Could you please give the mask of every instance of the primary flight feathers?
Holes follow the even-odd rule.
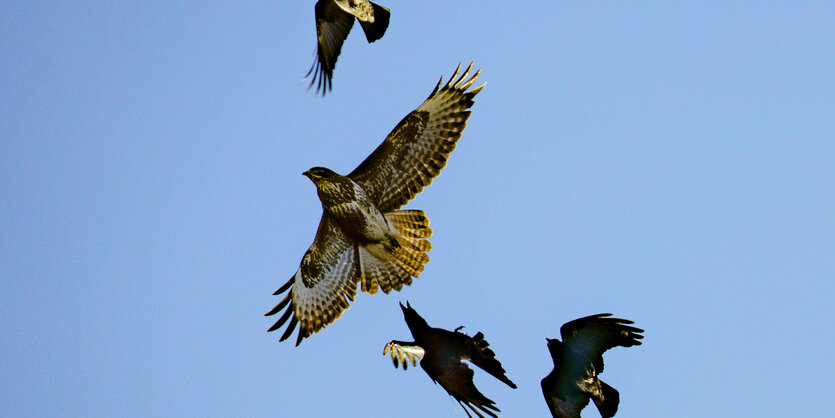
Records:
[[[337,319],[353,299],[360,284],[362,291],[373,294],[380,288],[385,294],[411,284],[413,277],[418,277],[429,257],[426,253],[432,248],[427,239],[432,235],[428,218],[421,210],[398,210],[433,181],[445,164],[466,126],[473,100],[485,84],[471,89],[481,70],[469,77],[472,62],[459,78],[460,64],[447,84],[442,84],[443,78],[424,102],[401,121],[378,147],[350,174],[343,176],[323,167],[314,167],[304,173],[315,185],[324,210],[315,239],[304,255],[296,273],[273,294],[287,293],[283,300],[265,315],[273,315],[284,310],[282,317],[267,331],[273,331],[288,323],[280,341],[288,339],[296,327],[300,325],[296,345],[313,333],[319,331]]]
[[[390,352],[395,367],[401,364],[406,370],[410,361],[414,367],[418,362],[433,381],[440,384],[462,407],[470,418],[470,411],[483,418],[482,412],[492,417],[497,417],[496,412],[500,412],[494,402],[478,391],[473,382],[474,372],[462,360],[469,361],[514,389],[516,385],[507,377],[504,369],[480,331],[471,337],[458,331],[460,327],[453,331],[430,327],[426,322],[407,302],[407,306],[400,304],[406,322],[415,341],[407,342],[393,340],[384,347],[384,355]]]
[[[309,88],[317,83],[317,90],[323,95],[332,88],[332,78],[334,68],[342,47],[354,23],[355,18],[359,21],[369,43],[376,41],[383,36],[389,24],[390,16],[390,10],[367,0],[319,0],[315,6],[315,12],[317,36],[317,58],[305,77],[313,76],[310,83]]]
[[[643,330],[629,325],[634,323],[625,319],[611,318],[611,314],[597,314],[568,322],[561,327],[562,342],[557,339],[547,339],[547,345],[554,362],[554,370],[541,381],[542,391],[549,409],[555,418],[580,418],[580,412],[592,399],[603,418],[610,418],[616,414],[619,403],[619,392],[599,379],[598,375],[603,371],[603,353],[609,349],[618,346],[629,347],[641,344]]]

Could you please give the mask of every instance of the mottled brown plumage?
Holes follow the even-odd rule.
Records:
[[[323,215],[314,241],[303,257],[298,270],[275,294],[287,293],[283,300],[265,315],[273,315],[284,310],[283,316],[267,331],[273,331],[288,323],[281,340],[289,338],[296,326],[301,325],[296,344],[336,320],[352,301],[360,284],[362,291],[373,294],[380,290],[386,293],[412,283],[412,279],[420,274],[429,259],[427,252],[431,250],[429,220],[421,210],[399,210],[440,173],[466,126],[475,95],[483,88],[483,84],[468,91],[481,71],[468,78],[471,64],[459,78],[460,65],[446,85],[440,81],[430,95],[417,109],[406,116],[369,157],[346,177],[326,168],[315,167],[304,173],[315,184],[323,209]]]
[[[483,418],[482,412],[492,417],[497,418],[496,412],[500,412],[494,402],[478,391],[473,382],[474,372],[462,360],[469,361],[514,389],[516,385],[507,377],[504,369],[480,331],[471,337],[459,331],[460,327],[452,332],[444,329],[430,327],[426,322],[409,304],[404,307],[401,302],[400,307],[415,342],[406,342],[393,340],[384,347],[384,355],[390,351],[395,368],[402,364],[405,371],[410,361],[414,367],[419,360],[421,366],[433,381],[440,384],[462,407],[470,418],[470,411]]]
[[[641,344],[643,330],[628,325],[634,322],[624,319],[610,318],[611,314],[597,314],[568,322],[561,327],[560,331],[563,341],[555,339],[547,339],[548,347],[554,362],[554,370],[541,381],[542,391],[549,409],[555,418],[580,418],[580,411],[592,400],[604,418],[610,418],[616,414],[619,403],[619,392],[599,379],[598,375],[603,371],[603,353],[609,349],[618,346],[629,347]]]

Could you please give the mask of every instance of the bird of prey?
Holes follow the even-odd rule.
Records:
[[[442,86],[443,76],[424,103],[399,122],[378,148],[346,177],[326,168],[314,167],[304,173],[315,185],[323,208],[323,214],[313,243],[305,253],[295,274],[273,294],[277,295],[288,292],[282,301],[265,315],[273,315],[286,308],[283,314],[268,331],[276,330],[291,320],[280,340],[288,339],[298,323],[300,328],[296,343],[327,326],[339,317],[356,295],[358,283],[363,291],[374,295],[380,288],[385,294],[412,283],[412,277],[418,277],[429,257],[426,253],[431,250],[429,220],[423,211],[399,209],[432,182],[446,164],[464,129],[477,93],[483,88],[484,84],[469,90],[480,73],[480,69],[468,79],[471,64],[459,78],[460,64],[448,83]]]
[[[483,418],[482,412],[492,417],[497,418],[496,412],[500,412],[494,402],[478,391],[473,382],[474,372],[461,360],[466,360],[474,364],[514,389],[516,385],[507,377],[503,368],[480,331],[471,337],[458,331],[463,327],[458,327],[452,332],[438,328],[431,328],[427,323],[407,302],[407,306],[400,305],[415,342],[406,342],[393,340],[384,347],[384,355],[390,351],[394,366],[402,365],[405,371],[410,361],[414,367],[420,359],[420,365],[433,381],[440,384],[462,407],[468,416],[472,418],[468,408],[479,417]]]
[[[321,91],[323,96],[332,86],[331,81],[334,68],[344,42],[353,26],[355,18],[359,21],[369,44],[383,37],[389,24],[390,16],[390,10],[367,0],[318,0],[315,6],[315,13],[317,36],[317,59],[311,67],[305,78],[313,74],[309,88],[318,82],[317,91]]]
[[[580,412],[592,399],[603,418],[613,417],[617,411],[619,403],[619,392],[599,379],[598,375],[603,371],[604,364],[602,354],[609,349],[618,346],[629,347],[641,344],[643,330],[628,325],[634,322],[624,319],[610,318],[611,314],[598,314],[577,319],[564,324],[560,330],[563,341],[556,339],[547,339],[547,345],[554,362],[554,370],[541,381],[542,392],[554,418],[580,418]]]

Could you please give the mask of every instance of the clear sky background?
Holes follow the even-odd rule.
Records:
[[[538,383],[553,367],[544,341],[571,319],[605,311],[633,320],[646,331],[643,346],[608,351],[603,379],[621,391],[620,417],[819,417],[832,415],[835,342],[835,7],[832,2],[506,2],[381,0],[393,13],[385,38],[369,46],[356,24],[338,60],[330,96],[316,97],[301,80],[315,57],[314,1],[0,2],[0,218],[0,416],[100,416],[463,417],[463,411],[419,369],[396,370],[381,349],[390,339],[411,339],[397,303],[408,300],[433,326],[483,332],[519,389],[513,390],[477,369],[476,385],[510,417],[548,416]],[[439,78],[472,59],[488,85],[477,97],[467,129],[441,176],[408,206],[426,210],[435,232],[430,263],[412,286],[391,295],[361,295],[337,322],[296,347],[265,331],[276,319],[261,316],[281,299],[271,294],[295,272],[322,216],[314,185],[300,174],[318,164],[346,174],[366,157],[398,122],[425,99]],[[584,416],[599,416],[591,405]]]

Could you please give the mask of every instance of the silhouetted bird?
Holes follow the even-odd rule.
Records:
[[[400,305],[415,342],[392,341],[384,347],[384,355],[390,351],[395,368],[400,364],[407,370],[409,360],[414,367],[420,359],[420,365],[434,382],[440,384],[464,409],[467,415],[471,417],[467,407],[479,417],[483,417],[479,410],[492,417],[498,417],[494,412],[500,412],[495,403],[478,391],[473,382],[474,372],[461,360],[467,360],[489,373],[512,388],[516,388],[515,384],[506,377],[506,373],[480,331],[472,337],[460,332],[461,326],[452,332],[438,328],[431,328],[426,322],[407,302],[407,306]]]
[[[398,210],[431,183],[445,165],[465,127],[475,95],[483,88],[484,84],[467,91],[479,76],[480,70],[467,80],[471,66],[458,79],[460,64],[449,82],[442,87],[441,80],[423,104],[404,118],[370,156],[345,177],[326,168],[315,167],[304,173],[315,185],[323,208],[323,213],[315,239],[304,255],[297,272],[273,294],[289,292],[281,302],[265,315],[273,315],[286,308],[282,316],[268,331],[277,329],[291,319],[281,338],[281,342],[291,335],[297,324],[301,324],[296,343],[327,326],[339,317],[356,295],[358,282],[362,284],[362,291],[374,294],[380,288],[385,294],[409,284],[424,268],[431,246],[427,239],[432,234],[428,219],[422,210]]]
[[[541,381],[543,394],[553,417],[564,418],[580,418],[580,412],[592,399],[604,418],[613,417],[617,411],[619,402],[619,392],[598,378],[604,367],[602,353],[615,346],[629,347],[641,344],[643,330],[625,324],[633,324],[632,321],[616,318],[609,318],[610,314],[598,314],[571,321],[563,325],[560,330],[563,341],[555,339],[547,339],[547,345],[554,362],[554,370]]]
[[[313,75],[309,88],[318,82],[317,89],[324,95],[332,86],[332,77],[334,68],[344,42],[353,26],[355,17],[359,22],[369,43],[376,41],[383,36],[389,24],[390,16],[390,10],[367,0],[319,0],[315,6],[315,12],[317,35],[317,59],[311,67],[306,77]]]

